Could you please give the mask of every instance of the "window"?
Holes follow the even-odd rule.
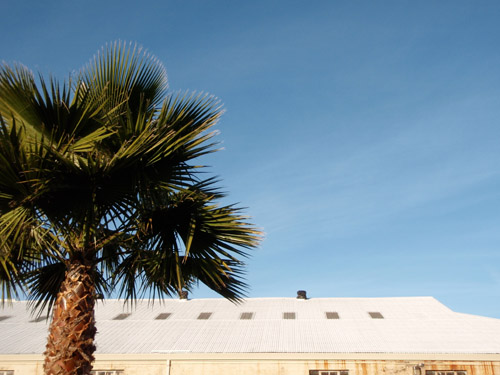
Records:
[[[113,320],[123,320],[127,318],[132,314],[130,313],[122,313],[118,315],[113,318]]]
[[[240,320],[249,320],[253,319],[253,317],[254,313],[252,312],[242,312],[240,316]]]
[[[339,314],[336,312],[326,312],[325,315],[326,313],[326,318],[329,319],[339,319]]]
[[[346,370],[310,370],[309,373],[309,375],[348,375],[350,371]]]
[[[93,370],[89,373],[92,375],[124,375],[124,371],[122,370]]]
[[[294,312],[284,312],[283,315],[283,319],[291,320],[296,319],[296,313]]]
[[[383,315],[379,312],[370,312],[368,313],[372,319],[384,319]]]
[[[204,312],[200,313],[197,319],[200,320],[207,320],[211,317],[212,313],[210,312]]]
[[[12,370],[0,370],[0,375],[14,375],[14,371]]]
[[[462,370],[458,371],[454,370],[426,370],[426,375],[467,375],[467,371]]]
[[[157,316],[156,316],[155,320],[164,320],[168,319],[171,315],[171,313],[161,313]]]

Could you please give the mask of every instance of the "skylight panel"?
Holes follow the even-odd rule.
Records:
[[[160,313],[160,314],[156,316],[155,320],[164,320],[168,319],[171,315],[171,313]]]
[[[112,319],[114,320],[124,320],[128,318],[131,314],[132,313],[123,313],[119,314]]]
[[[384,319],[383,315],[379,312],[370,312],[368,313],[372,319]]]
[[[283,315],[283,319],[288,320],[292,320],[296,319],[296,313],[294,312],[284,312]]]
[[[249,320],[253,319],[254,315],[254,313],[252,312],[242,312],[240,316],[240,320]]]
[[[206,320],[210,319],[210,318],[212,314],[212,312],[202,312],[202,314],[201,312],[197,318],[199,320]]]
[[[340,319],[338,312],[325,312],[326,318],[329,319]]]
[[[47,320],[47,316],[45,314],[44,316],[40,316],[30,321],[32,323],[37,323],[42,321]]]

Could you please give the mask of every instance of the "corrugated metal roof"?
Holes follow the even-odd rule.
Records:
[[[315,298],[307,300],[300,300],[293,298],[251,298],[240,304],[233,304],[225,299],[167,300],[152,304],[147,301],[139,301],[132,306],[124,305],[123,301],[115,300],[99,301],[96,307],[97,333],[96,339],[97,353],[105,354],[166,352],[177,353],[393,353],[465,353],[477,354],[500,353],[500,320],[454,312],[431,297],[410,297],[406,298]],[[14,302],[12,306],[5,305],[0,311],[0,316],[9,317],[0,321],[0,354],[16,354],[43,353],[48,329],[48,321],[34,322],[25,302]],[[327,319],[325,312],[338,312],[340,319]],[[380,312],[384,319],[372,319],[368,312]],[[283,319],[283,313],[295,312],[296,319]],[[241,319],[241,313],[253,312],[252,319]],[[125,320],[115,320],[116,315],[130,313]],[[201,313],[212,313],[209,319],[198,319]],[[155,319],[160,314],[171,314],[164,320]]]

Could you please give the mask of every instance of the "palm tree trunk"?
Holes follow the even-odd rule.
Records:
[[[90,275],[93,268],[78,261],[71,264],[59,291],[53,312],[53,318],[49,330],[48,341],[45,353],[44,371],[46,375],[88,375],[92,369],[93,355],[95,350],[94,339],[96,331],[94,316],[94,308],[95,302],[94,293],[95,287]]]

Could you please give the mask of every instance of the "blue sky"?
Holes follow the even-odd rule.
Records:
[[[500,48],[500,3],[496,1],[349,1],[345,0],[291,1],[178,0],[150,1],[2,1],[0,6],[3,16],[0,25],[1,60],[22,63],[34,70],[64,78],[87,63],[102,45],[117,40],[137,42],[165,63],[172,92],[186,90],[211,93],[223,101],[226,113],[217,127],[224,150],[202,161],[223,179],[223,186],[230,194],[227,202],[241,202],[254,222],[265,231],[267,237],[248,263],[249,297],[294,296],[297,289],[306,289],[310,297],[434,296],[454,310],[500,318]],[[202,287],[193,294],[194,299],[216,295]]]

